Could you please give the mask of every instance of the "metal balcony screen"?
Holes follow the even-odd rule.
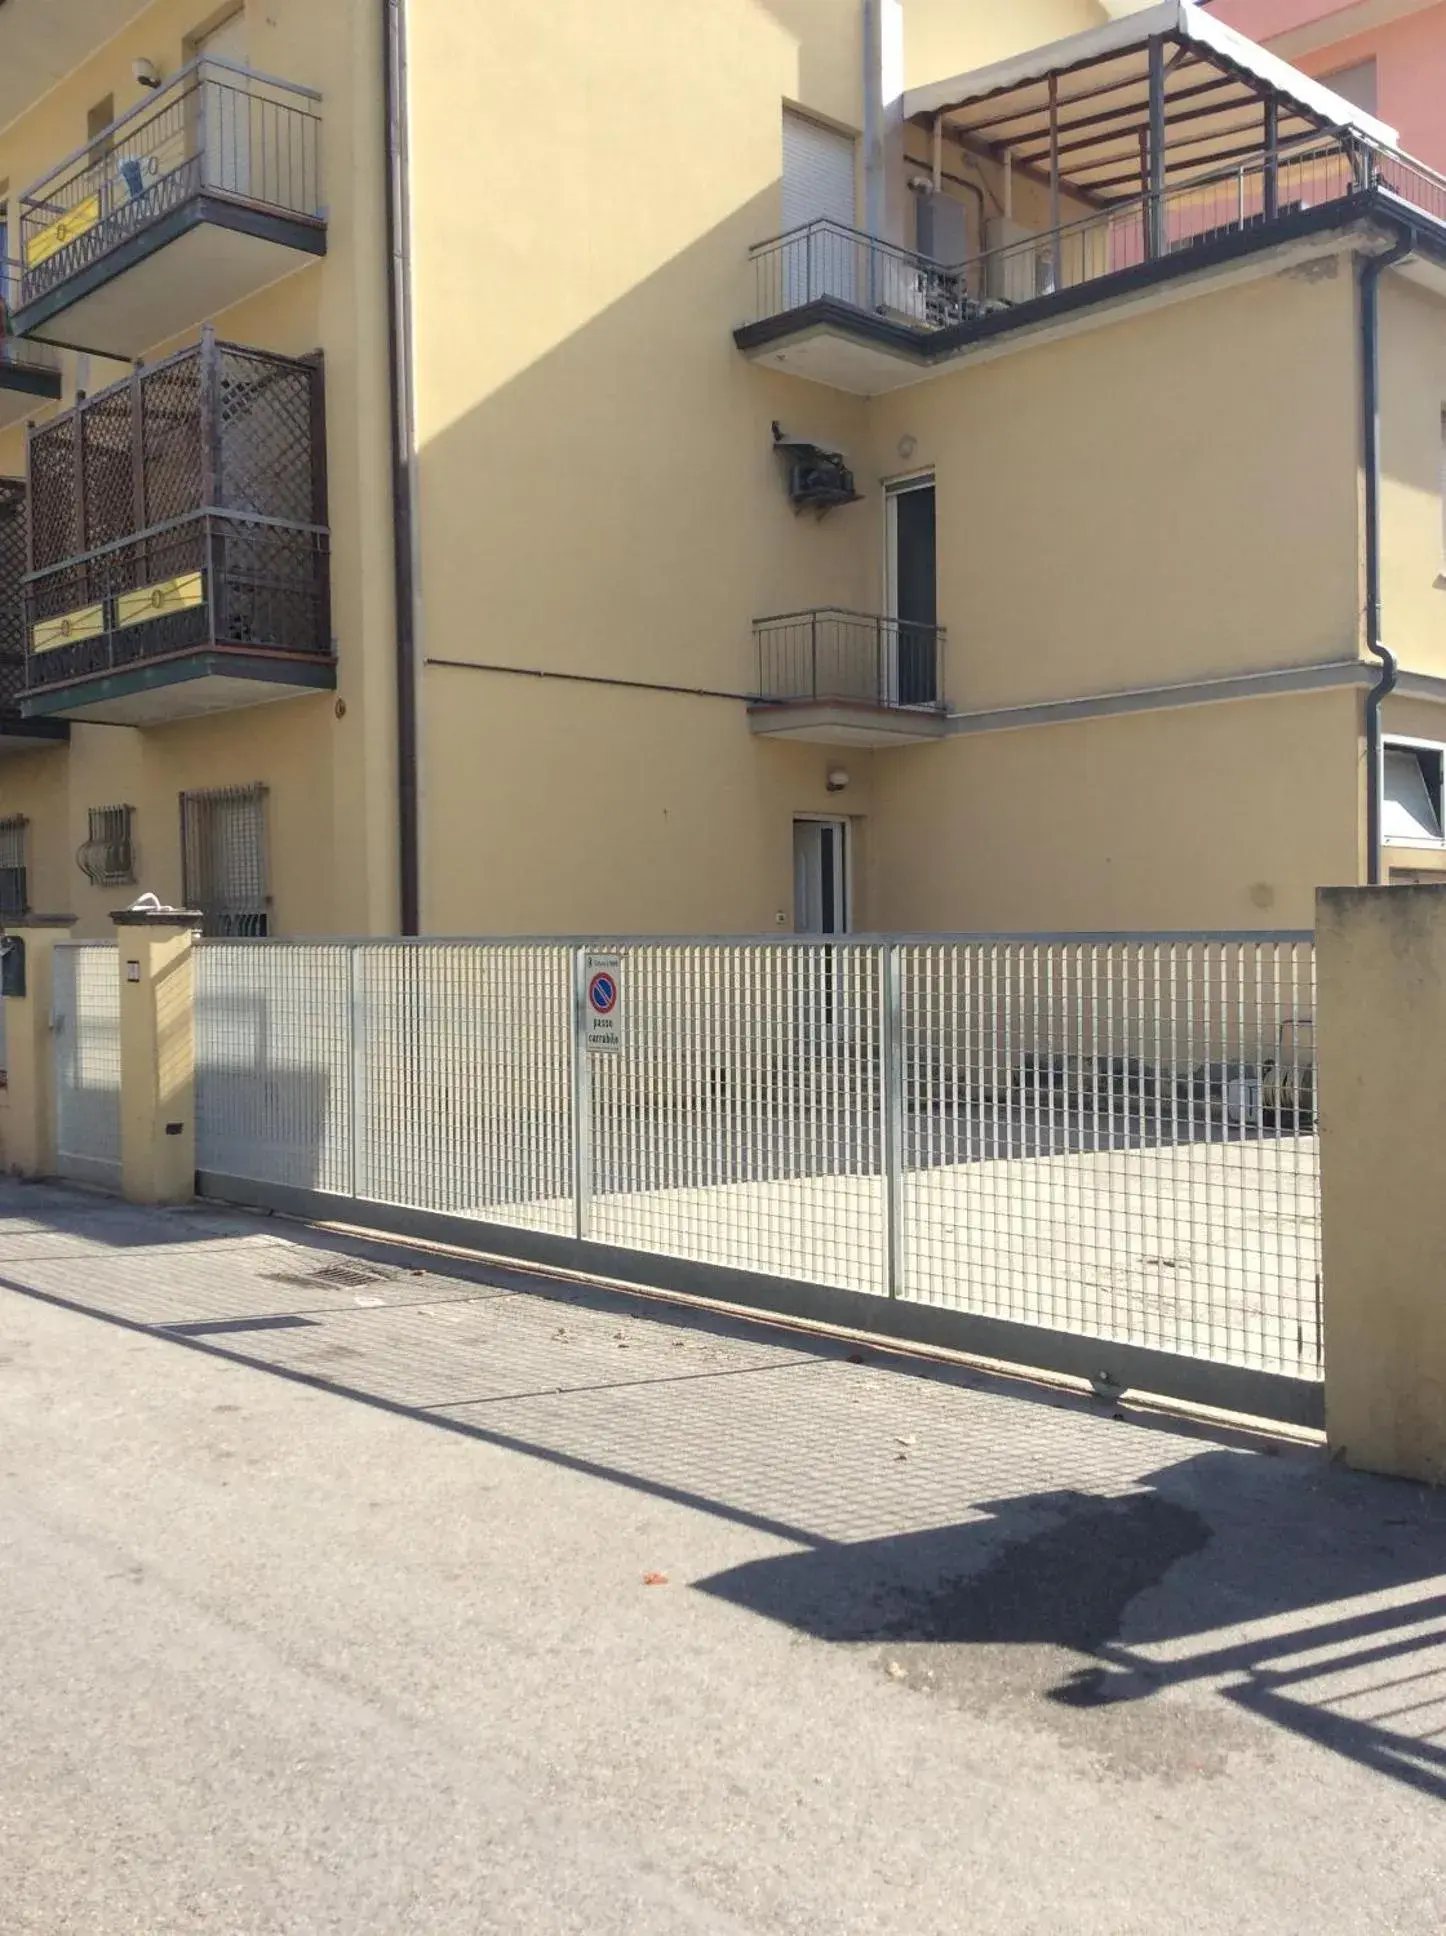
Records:
[[[0,479],[0,704],[12,703],[24,682],[22,586],[26,557],[24,484],[17,480]]]
[[[322,376],[319,358],[298,361],[215,340],[208,332],[199,344],[131,377],[29,434],[31,565],[27,586],[30,686],[52,685],[209,644],[315,656],[330,654]]]

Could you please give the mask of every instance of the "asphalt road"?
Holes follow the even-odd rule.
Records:
[[[7,1932],[874,1932],[1438,1936],[1446,1918],[1446,1500],[1329,1469],[1319,1456],[1117,1416],[1074,1398],[687,1310],[222,1213],[143,1213],[57,1190],[1,1186],[0,1202],[0,1631],[4,1636],[4,1749],[0,1756],[0,1923]]]

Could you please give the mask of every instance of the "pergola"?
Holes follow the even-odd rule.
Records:
[[[1164,193],[1252,158],[1263,162],[1265,214],[1275,214],[1278,161],[1327,140],[1362,139],[1394,150],[1397,132],[1184,0],[1164,0],[1106,25],[962,76],[908,91],[904,118],[931,134],[937,186],[944,138],[1049,188],[1052,228],[1059,230],[1062,196],[1099,208],[1147,197],[1149,253],[1164,253]]]

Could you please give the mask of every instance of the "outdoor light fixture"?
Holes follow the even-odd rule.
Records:
[[[133,76],[140,86],[151,89],[159,88],[162,84],[160,72],[153,62],[143,57],[138,57],[132,61]]]
[[[850,782],[849,772],[841,768],[830,769],[826,777],[826,789],[832,793],[841,792],[847,788]]]

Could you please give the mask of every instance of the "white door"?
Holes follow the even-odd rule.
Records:
[[[827,819],[802,819],[794,821],[795,932],[812,935],[839,935],[848,932],[848,888],[847,821]]]
[[[253,196],[252,174],[253,116],[261,105],[252,101],[243,76],[219,67],[203,71],[200,90],[203,186],[246,197]],[[204,56],[244,67],[246,63],[246,16],[239,10],[211,31],[190,42],[193,57]]]
[[[783,115],[782,170],[782,223],[784,234],[795,238],[784,243],[785,308],[792,308],[827,294],[851,302],[857,282],[856,243],[853,237],[855,218],[855,144],[852,138],[786,109]]]

